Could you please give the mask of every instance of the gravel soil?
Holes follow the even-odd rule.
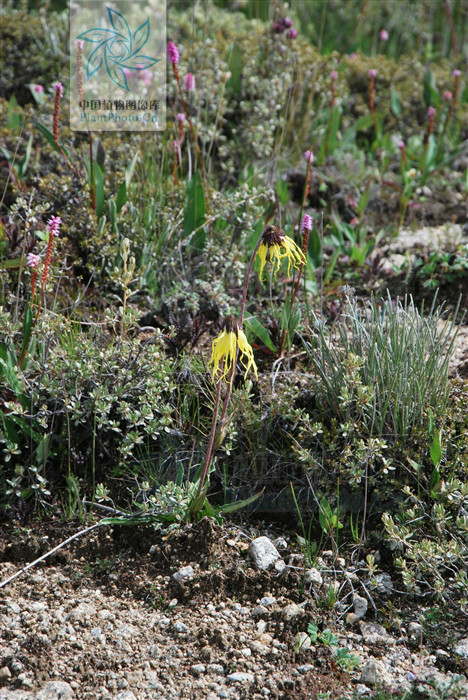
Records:
[[[70,698],[109,700],[179,699],[282,700],[368,696],[378,688],[388,688],[399,696],[412,687],[426,697],[433,686],[443,690],[445,699],[467,697],[468,640],[465,658],[463,640],[467,635],[466,619],[448,613],[442,622],[431,607],[422,626],[421,605],[405,606],[389,575],[382,578],[382,585],[370,589],[361,563],[355,553],[348,561],[325,551],[310,574],[286,527],[260,523],[256,527],[225,524],[222,528],[207,520],[169,534],[143,527],[101,527],[76,540],[0,589],[0,700],[66,700]],[[80,529],[80,523],[44,522],[32,529],[4,525],[0,543],[0,576],[2,581]],[[358,668],[342,669],[332,648],[305,635],[310,622],[336,633],[337,643],[359,658]],[[265,571],[255,569],[248,549],[252,540],[265,535],[276,545],[281,558]],[[335,591],[336,605],[329,605],[330,591]]]

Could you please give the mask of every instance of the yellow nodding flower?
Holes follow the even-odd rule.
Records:
[[[262,240],[257,253],[261,262],[259,278],[263,280],[263,273],[266,263],[268,255],[271,263],[273,275],[276,276],[284,258],[288,259],[288,276],[291,270],[291,265],[297,268],[304,262],[304,256],[300,248],[290,237],[286,236],[284,232],[280,227],[268,225],[263,233]]]
[[[240,361],[245,369],[245,378],[249,370],[252,367],[258,379],[257,370],[253,355],[253,350],[249,343],[243,330],[239,328],[236,320],[232,316],[225,319],[223,330],[219,335],[212,343],[212,355],[209,364],[213,364],[212,379],[214,382],[218,371],[222,371],[219,380],[226,379],[237,359],[238,350],[240,353]]]

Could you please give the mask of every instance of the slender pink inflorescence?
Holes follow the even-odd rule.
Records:
[[[35,84],[33,87],[34,92],[40,94],[44,93],[44,88],[43,86],[39,84]]]
[[[63,88],[62,83],[58,82],[53,85],[55,92],[55,98],[53,120],[53,133],[54,139],[58,144],[59,126],[59,121],[60,103],[63,96]]]
[[[382,29],[379,34],[380,39],[385,42],[389,39],[389,34],[387,30],[386,29]]]
[[[194,91],[195,89],[195,77],[192,73],[188,73],[185,77],[184,82],[184,87],[187,92]]]
[[[167,51],[170,62],[174,65],[178,64],[178,63],[180,59],[180,55],[178,50],[175,44],[171,41],[168,42]]]
[[[40,256],[35,254],[31,252],[27,256],[27,265],[32,268],[36,268],[39,266],[40,260]]]
[[[377,74],[376,69],[370,69],[369,72],[370,81],[369,92],[369,106],[372,118],[374,129],[376,133],[377,130],[377,124],[375,114],[375,78]]]
[[[314,161],[314,155],[312,151],[308,150],[303,154],[307,163],[309,163],[312,165]]]
[[[289,39],[294,39],[296,38],[298,34],[297,30],[293,27],[290,30],[288,35]]]
[[[59,236],[61,223],[62,223],[61,218],[57,216],[53,216],[49,219],[48,224],[49,236],[42,274],[41,282],[42,292],[44,292],[45,287],[48,277],[49,270],[54,246],[55,238]]]
[[[309,214],[305,214],[302,221],[301,227],[301,231],[304,235],[305,231],[310,232],[312,229],[312,218]]]

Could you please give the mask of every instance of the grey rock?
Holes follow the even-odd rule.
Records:
[[[362,667],[360,682],[367,686],[373,687],[374,686],[381,683],[383,679],[383,674],[378,661],[371,659]]]
[[[391,578],[389,574],[385,573],[382,573],[375,576],[373,582],[369,584],[370,588],[378,594],[384,596],[390,596],[394,590],[394,586]]]
[[[69,684],[63,681],[50,681],[44,685],[44,687],[36,694],[36,700],[67,700],[74,697],[74,692]]]
[[[194,577],[195,573],[192,566],[183,567],[174,573],[172,577],[174,581],[178,582],[182,582],[187,581]]]
[[[174,623],[174,628],[177,633],[182,634],[186,633],[189,629],[188,626],[183,623],[179,621],[178,621]]]
[[[203,664],[196,664],[191,666],[190,670],[193,676],[198,677],[206,672],[206,666]]]
[[[254,675],[250,673],[244,672],[235,672],[227,675],[227,680],[232,683],[253,683],[254,679]]]
[[[286,563],[281,559],[280,559],[275,562],[274,567],[275,570],[279,575],[283,573],[286,569]]]
[[[453,650],[454,653],[464,658],[468,658],[468,637],[466,638],[460,639],[454,647]]]
[[[4,682],[11,678],[11,674],[10,670],[7,666],[3,666],[5,667],[0,668],[0,682]]]
[[[260,600],[260,605],[267,607],[272,605],[276,603],[276,598],[272,596],[268,596],[263,598]]]
[[[252,541],[249,547],[249,554],[255,566],[259,570],[266,570],[276,562],[280,558],[280,554],[270,539],[264,536],[262,536]]]
[[[224,676],[225,670],[224,672],[224,667],[220,664],[214,663],[207,665],[207,672],[216,675],[220,676]]]
[[[414,622],[410,622],[408,626],[408,635],[409,637],[414,639],[415,638],[419,639],[421,637],[423,629],[421,624]]]
[[[370,645],[383,646],[392,644],[396,644],[394,638],[388,635],[384,627],[376,623],[370,622],[361,622],[360,625],[362,635],[366,644]]]
[[[263,615],[268,615],[268,611],[266,607],[262,605],[258,605],[253,609],[251,613],[252,617],[260,617]]]
[[[284,537],[279,537],[274,540],[273,541],[274,546],[278,549],[286,549],[288,548],[288,544]]]
[[[309,585],[317,588],[321,587],[323,583],[323,579],[321,573],[315,568],[309,568],[305,573],[304,581],[306,585]]]
[[[136,698],[133,692],[129,690],[125,690],[121,692],[118,695],[114,696],[114,700],[136,700]]]
[[[282,611],[282,616],[287,622],[301,616],[304,615],[304,610],[295,603],[291,603],[285,607]]]
[[[360,619],[364,618],[367,612],[368,608],[368,603],[367,599],[358,595],[354,595],[353,600],[353,605],[356,616]]]
[[[303,665],[298,667],[297,670],[300,674],[304,675],[314,670],[314,666],[311,664],[305,664]]]
[[[351,612],[346,615],[345,621],[348,626],[353,627],[358,623],[359,619],[359,617],[353,612]]]

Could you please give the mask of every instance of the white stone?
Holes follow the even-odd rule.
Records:
[[[453,652],[459,656],[461,656],[464,658],[468,658],[468,637],[466,638],[460,639],[454,647]]]
[[[353,603],[354,611],[357,617],[361,620],[366,615],[368,608],[368,603],[367,599],[358,595],[354,595],[353,599]]]
[[[315,568],[309,568],[305,573],[305,584],[313,586],[318,588],[322,586],[323,580],[321,573]]]
[[[262,536],[252,541],[249,547],[249,554],[258,570],[266,570],[276,562],[280,558],[280,554],[270,539],[264,536]]]
[[[374,686],[381,683],[383,679],[383,675],[380,663],[373,659],[371,659],[362,667],[360,682],[367,686]]]
[[[179,582],[190,580],[195,574],[194,570],[192,566],[181,567],[183,568],[174,573],[172,577],[174,581]]]
[[[254,679],[253,674],[244,672],[235,672],[227,676],[227,680],[232,683],[253,683]]]

